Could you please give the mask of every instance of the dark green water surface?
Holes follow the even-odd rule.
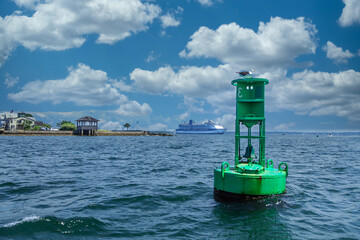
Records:
[[[244,203],[220,203],[213,200],[213,169],[225,161],[233,163],[234,151],[234,134],[206,136],[140,137],[15,136],[0,136],[0,239],[273,239],[360,239],[360,137],[313,135],[267,135],[266,156],[274,160],[275,167],[283,160],[289,164],[289,176],[287,180],[287,194]]]

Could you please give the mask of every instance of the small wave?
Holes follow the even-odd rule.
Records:
[[[10,187],[8,186],[12,187],[17,185],[16,184],[12,182],[5,182],[1,184],[0,183],[0,187]]]
[[[33,193],[38,191],[44,189],[43,187],[38,185],[33,185],[35,186],[24,186],[16,188],[12,188],[8,190],[6,190],[7,193],[12,194],[22,194]]]
[[[28,216],[30,217],[26,217],[21,220],[10,223],[4,225],[5,228],[13,227],[13,226],[27,222],[35,221],[40,219],[40,217],[36,216]]]
[[[102,204],[98,203],[100,204],[90,204],[84,207],[83,210],[87,209],[94,210],[104,210],[111,209],[116,207],[116,205],[112,204],[114,205],[108,204]]]
[[[105,226],[106,224],[99,220],[95,218],[91,217],[77,217],[65,219],[53,217],[53,216],[44,217],[34,216],[29,216],[17,221],[6,224],[2,227],[0,227],[0,237],[3,236],[9,237],[14,236],[24,235],[28,236],[37,233],[53,233],[71,235],[75,235],[79,234],[84,235],[96,235],[102,232],[106,231]]]
[[[179,145],[172,145],[167,148],[171,149],[174,149],[179,150],[177,149],[182,149],[183,147]]]
[[[77,182],[74,180],[52,180],[50,181],[49,181],[45,184],[54,185],[65,185],[70,184],[74,184]]]

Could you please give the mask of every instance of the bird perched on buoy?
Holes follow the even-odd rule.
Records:
[[[248,71],[236,72],[237,73],[244,78],[251,78],[253,73],[256,71],[252,69],[253,70]]]

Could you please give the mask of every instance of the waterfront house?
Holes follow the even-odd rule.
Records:
[[[16,114],[12,113],[7,114],[3,115],[4,117],[2,121],[4,122],[4,129],[9,131],[24,130],[25,125],[28,124],[32,127],[33,126],[34,126],[36,121],[34,117],[31,117],[25,113],[21,112]]]
[[[0,113],[0,128],[4,128],[5,130],[6,124],[6,119],[11,118],[17,118],[18,114],[17,113],[13,113],[12,111],[10,112],[4,112]]]

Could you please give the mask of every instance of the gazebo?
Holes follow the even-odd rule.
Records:
[[[76,120],[77,124],[76,133],[78,135],[85,136],[83,135],[90,136],[95,136],[97,135],[98,125],[99,120],[96,119],[89,116],[86,116]]]

